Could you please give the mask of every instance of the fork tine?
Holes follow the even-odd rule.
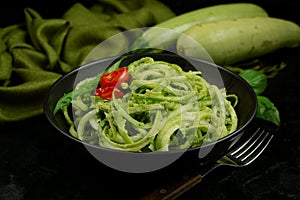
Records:
[[[260,139],[263,137],[264,130],[261,130],[259,127],[255,133],[254,133],[250,139],[249,138],[245,144],[248,146],[245,146],[244,144],[244,148],[239,148],[238,150],[240,151],[235,151],[235,153],[231,153],[231,155],[237,157],[235,158],[240,158],[242,156],[246,154],[246,156],[249,155],[249,149],[251,152],[253,146],[254,148],[254,150],[258,148],[260,144],[263,140]],[[238,155],[235,155],[236,154]]]
[[[254,161],[264,150],[266,148],[273,137],[273,134],[272,134],[268,131],[258,128],[256,132],[251,136],[251,138],[246,141],[244,145],[241,147],[230,153],[229,155],[232,159],[240,164],[245,165],[247,165]]]
[[[253,157],[250,159],[252,160],[247,162],[248,164],[253,160],[257,158],[264,150],[267,146],[271,140],[273,136],[274,135],[271,135],[268,131],[263,138],[256,147],[257,148],[255,148],[247,155],[240,161],[244,162],[251,156]],[[255,156],[252,156],[253,154]],[[258,151],[257,153],[255,152]]]
[[[236,149],[229,154],[232,156],[233,156],[239,152],[242,152],[243,149],[248,148],[248,144],[249,142],[251,146],[251,143],[250,143],[255,136],[259,133],[260,129],[259,127],[252,135],[251,137],[246,140],[248,141],[246,141]],[[252,144],[253,146],[253,143]]]

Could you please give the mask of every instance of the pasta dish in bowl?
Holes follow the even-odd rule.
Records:
[[[239,76],[217,65],[195,58],[186,58],[173,54],[162,53],[158,54],[136,54],[104,59],[89,63],[71,72],[57,81],[50,90],[45,103],[45,113],[50,122],[61,132],[71,138],[83,144],[94,152],[100,152],[101,156],[109,151],[109,157],[122,154],[122,158],[131,157],[136,163],[139,158],[144,159],[163,159],[167,156],[173,155],[177,160],[182,154],[195,155],[198,160],[208,160],[213,159],[227,152],[230,147],[243,133],[244,128],[248,125],[255,115],[257,107],[256,97],[250,86]]]

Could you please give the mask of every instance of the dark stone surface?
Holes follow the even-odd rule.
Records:
[[[82,145],[75,143],[57,132],[43,116],[41,116],[17,123],[1,124],[0,135],[0,200],[19,200],[23,199],[38,200],[64,200],[71,199],[75,200],[100,199],[109,195],[113,199],[135,199],[148,192],[162,180],[177,174],[176,168],[171,170],[165,175],[165,171],[146,174],[130,174],[116,171],[103,165],[91,156]],[[296,200],[300,198],[300,110],[298,94],[300,90],[299,72],[300,62],[300,48],[295,49],[285,50],[269,55],[268,59],[281,60],[287,62],[287,67],[274,78],[269,80],[268,88],[265,94],[273,101],[280,111],[282,124],[278,133],[264,153],[253,163],[247,167],[239,168],[220,167],[204,178],[201,183],[181,197],[180,199],[193,199],[230,200],[236,199],[251,200]],[[46,9],[45,5],[38,1],[9,1],[6,7],[1,7],[1,18],[1,26],[21,21],[20,8],[26,4],[34,5],[48,16],[58,15],[73,1],[68,1],[59,8],[56,13],[50,13],[50,8]],[[263,5],[272,15],[297,22],[295,7],[298,1],[274,1],[263,1]],[[204,1],[198,2],[177,0],[171,5],[176,11],[189,10],[205,5],[217,4],[217,2],[235,2],[233,1]],[[48,4],[53,7],[55,3],[60,5],[57,0]]]

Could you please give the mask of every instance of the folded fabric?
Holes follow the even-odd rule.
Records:
[[[18,121],[42,114],[43,110],[43,102],[46,94],[49,88],[59,77],[82,64],[86,56],[102,41],[110,37],[123,31],[141,27],[145,27],[154,25],[172,17],[176,15],[169,8],[160,2],[155,0],[95,0],[92,5],[85,5],[79,2],[74,4],[70,9],[66,11],[62,17],[58,19],[43,19],[38,12],[30,8],[24,9],[25,17],[25,23],[21,24],[13,25],[0,29],[0,122],[7,122]]]

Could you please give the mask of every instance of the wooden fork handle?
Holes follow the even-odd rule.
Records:
[[[180,179],[172,181],[155,189],[151,192],[139,199],[141,200],[171,200],[175,199],[183,194],[192,188],[196,185],[202,180],[202,176],[199,174],[194,174],[193,176],[189,177],[184,177]]]

